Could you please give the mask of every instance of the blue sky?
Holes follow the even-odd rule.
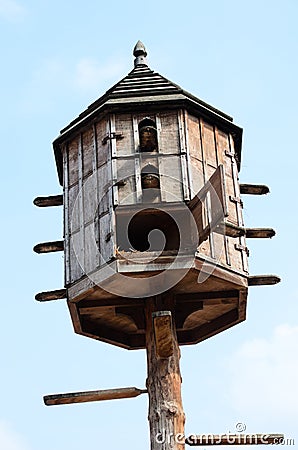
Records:
[[[61,254],[35,256],[31,248],[38,242],[60,239],[62,235],[62,210],[58,208],[38,209],[31,204],[36,195],[47,195],[60,193],[51,145],[60,130],[106,90],[133,68],[132,49],[139,38],[146,44],[150,67],[199,97],[234,117],[235,122],[244,128],[242,182],[260,182],[271,186],[271,194],[263,198],[245,198],[245,217],[247,226],[269,226],[277,229],[277,236],[271,241],[249,241],[251,274],[276,273],[282,277],[282,283],[274,287],[251,288],[246,322],[201,344],[182,349],[183,394],[187,433],[233,432],[237,422],[245,423],[249,432],[284,432],[287,437],[298,440],[296,419],[298,414],[297,361],[298,330],[297,243],[297,92],[297,27],[298,5],[295,0],[242,2],[233,0],[140,2],[52,1],[0,0],[0,40],[2,64],[0,90],[2,103],[1,136],[2,173],[2,209],[1,232],[2,237],[1,354],[0,448],[4,450],[78,450],[84,448],[135,449],[148,448],[147,403],[145,396],[130,400],[46,408],[41,400],[44,394],[126,386],[143,387],[147,375],[144,351],[129,352],[74,334],[64,301],[41,304],[34,302],[35,292],[63,287],[63,259]]]

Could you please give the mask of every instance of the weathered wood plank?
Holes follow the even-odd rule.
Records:
[[[160,120],[161,130],[160,128],[158,147],[159,145],[159,153],[165,153],[176,154],[180,153],[180,142],[179,133],[178,116],[176,111],[169,111],[165,112],[160,112],[158,115]]]
[[[58,195],[42,197],[36,197],[33,202],[35,206],[42,207],[60,206],[63,205],[63,195],[61,194]]]
[[[258,195],[264,195],[269,193],[270,191],[269,187],[265,185],[251,184],[240,184],[240,192],[241,194]]]
[[[38,301],[42,302],[46,301],[50,301],[54,300],[63,299],[67,297],[67,293],[66,289],[61,289],[59,290],[55,290],[51,291],[41,292],[35,295],[35,299]]]
[[[192,446],[198,446],[221,445],[269,445],[282,443],[284,439],[284,434],[267,434],[255,434],[249,435],[243,434],[213,435],[209,434],[197,435],[192,435],[186,438],[185,441],[186,444]]]
[[[61,241],[57,241],[47,242],[41,243],[34,246],[33,251],[39,254],[44,253],[48,253],[62,251],[64,250],[64,241],[60,240]]]
[[[124,156],[133,154],[135,150],[134,148],[133,139],[134,135],[132,123],[132,118],[131,114],[117,114],[115,117],[115,125],[116,135],[122,135],[121,139],[115,137],[113,138],[117,141],[116,146],[116,150],[117,156]]]
[[[279,277],[275,275],[254,275],[256,276],[252,276],[248,277],[248,286],[256,286],[269,285],[273,285],[277,284],[281,281],[280,277]]]
[[[114,389],[100,390],[81,392],[61,394],[49,395],[43,397],[45,405],[49,406],[56,405],[68,404],[88,402],[109,400],[129,398],[133,398],[148,392],[145,390],[139,389],[135,387],[129,387],[127,388],[118,388]]]
[[[84,178],[92,173],[93,166],[94,144],[94,131],[93,127],[90,127],[89,129],[82,133],[82,156],[83,162],[83,176]]]

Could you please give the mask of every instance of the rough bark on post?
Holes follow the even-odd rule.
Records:
[[[172,356],[163,358],[157,357],[152,315],[153,312],[160,309],[157,305],[157,298],[151,298],[146,303],[146,343],[148,371],[147,382],[147,387],[149,399],[149,415],[148,415],[150,430],[151,450],[184,450],[184,428],[185,418],[183,410],[181,394],[181,378],[179,362],[180,358],[180,351],[177,339],[174,320],[172,326],[173,350]]]

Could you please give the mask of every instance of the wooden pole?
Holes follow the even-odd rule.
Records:
[[[169,323],[167,311],[161,314],[156,314],[157,311],[161,312],[164,309],[170,309],[171,298],[164,299],[163,304],[160,297],[156,296],[147,300],[145,309],[146,317],[146,334],[147,366],[148,373],[147,378],[147,387],[149,399],[149,412],[148,417],[150,429],[150,434],[151,450],[184,450],[184,428],[185,418],[183,410],[181,394],[181,378],[179,361],[180,359],[180,350],[178,344],[174,320]],[[163,357],[158,355],[159,338],[163,332],[166,337],[166,341],[169,341],[169,334],[171,334],[171,342],[168,347],[172,348],[171,355]],[[160,323],[153,323],[156,318]]]

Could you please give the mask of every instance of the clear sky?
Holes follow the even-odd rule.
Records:
[[[277,229],[277,236],[272,240],[249,241],[251,274],[276,273],[282,277],[282,283],[274,287],[250,288],[247,321],[203,343],[182,349],[183,394],[187,433],[221,433],[235,431],[235,423],[244,423],[248,432],[279,432],[298,441],[297,423],[298,409],[298,341],[297,226],[298,220],[296,191],[297,175],[297,74],[298,3],[294,0],[238,0],[125,2],[36,0],[0,0],[1,107],[2,212],[1,229],[1,265],[2,287],[1,299],[0,450],[73,450],[105,448],[138,450],[148,448],[147,401],[145,396],[129,400],[45,408],[41,398],[45,394],[128,386],[144,387],[146,375],[145,351],[131,352],[75,335],[64,301],[41,304],[34,301],[35,292],[63,287],[63,259],[61,254],[37,255],[31,251],[35,243],[62,238],[62,208],[38,209],[32,205],[33,197],[60,193],[51,144],[62,128],[133,68],[132,49],[139,38],[147,46],[149,66],[195,95],[234,117],[235,122],[244,128],[242,182],[266,183],[271,187],[271,195],[264,197],[245,198],[245,217],[247,226],[268,226]]]

